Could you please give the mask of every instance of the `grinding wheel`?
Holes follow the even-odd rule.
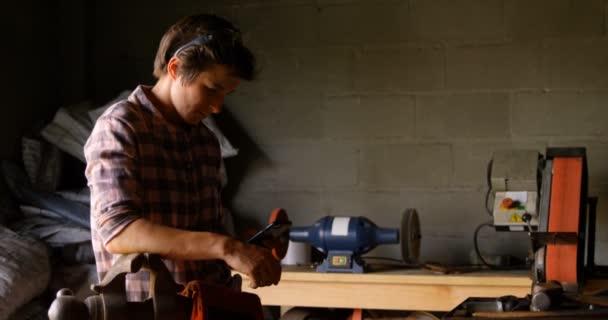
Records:
[[[405,263],[412,264],[416,264],[420,254],[421,235],[420,226],[418,215],[416,209],[410,208],[405,210],[402,216],[400,231],[400,242],[402,258]]]
[[[271,249],[273,255],[276,259],[281,260],[285,257],[288,248],[289,240],[289,232],[285,232],[285,233],[281,235],[274,241]],[[276,222],[285,223],[290,223],[289,218],[285,210],[281,208],[275,208],[271,213],[269,217],[268,223],[272,224]]]

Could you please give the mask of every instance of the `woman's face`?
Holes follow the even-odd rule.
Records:
[[[222,109],[225,96],[235,90],[240,83],[240,79],[235,75],[232,68],[225,65],[215,64],[200,73],[191,83],[183,84],[180,78],[173,82],[171,93],[171,98],[176,111],[185,122],[191,125],[196,125],[203,119],[214,113],[219,113]]]

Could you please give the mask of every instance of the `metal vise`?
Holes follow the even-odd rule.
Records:
[[[231,288],[226,287],[200,284],[194,281],[188,284],[188,289],[193,282],[197,286],[196,295],[188,297],[179,294],[185,287],[175,282],[171,274],[158,255],[146,254],[130,254],[119,257],[101,283],[97,285],[92,285],[92,290],[99,294],[91,296],[82,302],[75,298],[69,289],[62,289],[57,293],[57,297],[49,309],[48,314],[50,320],[129,320],[133,319],[152,320],[185,320],[195,316],[210,320],[219,319],[263,320],[263,315],[262,307],[258,295],[244,292],[238,292]],[[150,289],[149,298],[142,302],[127,302],[125,284],[126,274],[136,272],[141,269],[147,270],[150,274]],[[240,283],[240,278],[236,276],[230,280]]]
[[[144,319],[173,320],[190,319],[192,308],[192,299],[176,294],[182,290],[183,286],[175,283],[170,273],[158,255],[142,254],[128,254],[120,257],[110,270],[101,283],[97,285],[92,285],[92,290],[99,294],[88,297],[83,303],[74,297],[69,289],[61,289],[58,293],[49,310],[48,315],[50,320],[84,320],[89,319],[94,320],[113,319],[117,320]],[[143,268],[150,272],[150,297],[142,302],[127,302],[125,284],[126,274],[136,272]]]
[[[317,221],[314,225],[305,227],[292,227],[289,234],[290,240],[297,242],[307,242],[325,254],[326,256],[322,264],[317,267],[317,271],[322,272],[340,272],[363,273],[365,270],[365,265],[361,255],[381,244],[392,244],[399,243],[399,229],[378,228],[373,222],[364,217],[340,217],[326,216]]]

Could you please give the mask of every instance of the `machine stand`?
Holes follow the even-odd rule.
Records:
[[[342,251],[336,250],[334,251],[329,251],[327,257],[323,261],[317,268],[317,272],[330,272],[353,273],[364,273],[365,269],[364,263],[360,257],[354,255],[353,251]]]

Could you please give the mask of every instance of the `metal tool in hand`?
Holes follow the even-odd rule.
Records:
[[[248,239],[248,243],[266,247],[272,251],[274,257],[278,260],[280,260],[284,258],[288,248],[289,238],[289,233],[292,225],[285,210],[281,208],[276,208],[271,213],[268,220],[269,224],[264,228]]]

